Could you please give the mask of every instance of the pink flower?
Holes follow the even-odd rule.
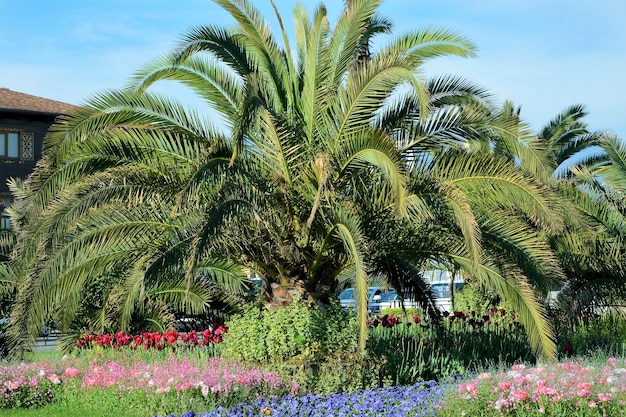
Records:
[[[467,398],[472,397],[476,397],[478,394],[478,390],[476,385],[470,382],[471,383],[461,383],[458,388],[459,393],[463,394],[467,394],[466,395]]]
[[[168,386],[166,387],[161,387],[157,388],[156,393],[157,394],[163,394],[169,392],[171,389],[172,388]]]
[[[590,395],[590,391],[585,389],[579,389],[578,391],[577,389],[577,394],[579,397],[586,398]]]
[[[498,385],[498,390],[502,392],[507,391],[509,391],[511,384],[507,382],[500,382]]]
[[[3,384],[10,390],[15,390],[19,388],[20,387],[20,383],[17,381],[7,381]]]
[[[529,394],[525,391],[521,390],[517,391],[516,390],[513,394],[513,398],[518,401],[523,401],[529,398]]]
[[[76,368],[72,367],[65,369],[65,375],[71,378],[71,377],[75,377],[79,375],[80,372]]]
[[[594,408],[598,406],[597,405],[595,401],[590,401],[588,404],[588,405],[590,408]]]
[[[59,377],[56,373],[54,373],[50,375],[49,374],[48,379],[54,384],[60,384],[61,382],[60,378]]]
[[[612,399],[612,395],[609,393],[598,393],[598,400],[602,402],[606,402],[611,400]]]

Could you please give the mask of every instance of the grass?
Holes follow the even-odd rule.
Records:
[[[0,409],[0,417],[107,417],[111,416],[120,417],[149,417],[139,415],[119,408],[103,409],[101,404],[90,407],[69,407],[64,404],[51,404],[42,408],[20,409]]]

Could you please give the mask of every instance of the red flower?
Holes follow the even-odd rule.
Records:
[[[227,327],[221,324],[214,323],[213,327],[215,328],[214,332],[216,335],[220,335],[226,333],[228,329],[227,328]]]
[[[193,330],[187,334],[186,337],[187,338],[186,342],[191,345],[194,346],[198,345],[198,336],[196,330]]]
[[[96,338],[96,343],[100,346],[111,346],[113,339],[113,337],[109,334],[103,334],[101,335],[97,335]]]
[[[178,340],[179,336],[179,335],[176,330],[172,330],[163,334],[163,336],[167,341],[170,345],[172,345]]]

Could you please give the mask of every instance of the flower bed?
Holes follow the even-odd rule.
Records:
[[[47,361],[42,363],[22,363],[12,366],[0,366],[0,408],[29,407],[36,407],[41,406],[53,400],[54,396],[55,386],[60,384],[63,375],[57,368]]]
[[[308,395],[297,397],[289,396],[281,398],[271,398],[242,403],[231,409],[219,408],[211,412],[198,414],[191,412],[181,415],[185,417],[228,417],[263,416],[286,417],[309,416],[374,416],[403,417],[407,416],[422,417],[435,415],[435,403],[442,397],[443,389],[431,381],[405,387],[396,387],[365,390],[350,394],[335,394],[322,396]]]
[[[220,324],[215,324],[212,328],[206,329],[199,332],[195,330],[185,333],[179,333],[175,330],[171,330],[166,332],[150,332],[144,331],[139,334],[133,335],[128,335],[123,331],[113,334],[86,334],[76,341],[78,349],[88,349],[97,346],[101,348],[111,348],[116,350],[122,348],[136,349],[140,348],[146,350],[152,349],[161,350],[168,348],[173,349],[184,347],[206,346],[215,345],[221,343],[223,336],[228,330],[226,327]]]
[[[369,324],[368,350],[378,357],[383,366],[382,373],[384,379],[394,385],[409,385],[417,381],[434,379],[439,380],[490,367],[497,363],[504,365],[519,362],[533,362],[535,357],[528,343],[526,333],[515,315],[502,309],[492,309],[483,313],[455,311],[444,315],[439,325],[415,313],[405,316],[398,316],[391,314],[373,317]]]
[[[534,367],[518,364],[503,372],[485,372],[470,380],[444,386],[429,382],[412,385],[364,390],[353,393],[293,396],[301,390],[297,384],[283,379],[276,373],[264,371],[259,368],[187,351],[183,354],[138,350],[119,355],[119,351],[108,350],[96,355],[86,352],[54,362],[49,361],[0,366],[0,408],[41,407],[54,400],[64,407],[80,409],[81,404],[105,404],[112,409],[129,410],[138,415],[181,413],[190,409],[206,413],[186,412],[185,417],[284,416],[440,416],[444,417],[471,416],[517,416],[546,415],[562,417],[577,416],[613,416],[626,414],[626,359],[609,358],[603,361],[577,360]]]
[[[510,415],[589,416],[611,416],[624,415],[626,411],[626,363],[624,359],[609,358],[601,364],[580,360],[535,367],[527,367],[521,364],[515,365],[508,372],[492,373],[483,373],[473,380],[463,383],[445,400],[442,416],[473,415],[493,416]]]
[[[230,406],[250,398],[268,397],[296,393],[299,388],[297,384],[285,381],[276,373],[263,371],[259,368],[217,358],[176,356],[171,354],[162,359],[141,359],[138,355],[118,360],[110,360],[103,357],[68,357],[56,363],[48,362],[0,366],[0,407],[5,408],[40,406],[52,401],[64,401],[71,397],[73,402],[88,401],[88,397],[103,394],[126,403],[131,402],[135,398],[155,407],[144,411],[153,413],[158,410],[185,410],[191,403],[208,410],[220,405]]]

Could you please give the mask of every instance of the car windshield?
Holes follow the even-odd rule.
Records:
[[[381,298],[381,302],[395,301],[398,300],[398,294],[395,292],[391,292],[385,295]]]
[[[341,300],[352,299],[354,298],[354,289],[350,288],[345,290],[339,295],[339,299]]]
[[[370,287],[368,290],[368,298],[372,298],[370,297],[375,294],[380,292],[380,289],[376,287]]]
[[[449,297],[449,285],[447,284],[434,284],[430,286],[433,292],[437,298],[445,298]]]

